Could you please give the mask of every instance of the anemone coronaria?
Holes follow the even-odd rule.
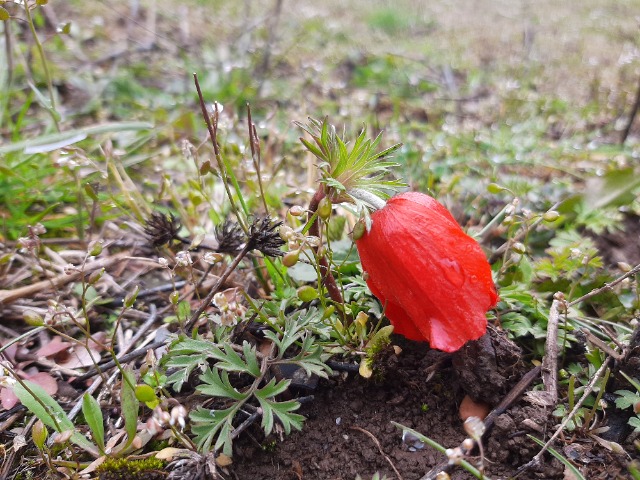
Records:
[[[447,209],[430,196],[415,192],[408,192],[390,198],[384,207],[371,214],[371,229],[364,233],[356,242],[369,288],[384,306],[386,315],[394,326],[394,331],[412,340],[427,341],[431,347],[449,352],[456,351],[468,341],[477,339],[485,333],[487,325],[486,312],[495,305],[498,299],[489,264],[479,244],[463,231]]]

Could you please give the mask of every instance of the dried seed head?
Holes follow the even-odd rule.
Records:
[[[164,214],[159,212],[153,212],[147,221],[144,229],[145,233],[154,246],[158,247],[169,243],[174,239],[179,239],[178,233],[181,228],[180,222],[176,219],[172,213],[168,214]]]
[[[242,229],[238,223],[227,220],[215,228],[215,236],[218,243],[217,251],[221,253],[225,253],[233,255],[240,251],[243,247],[246,241],[246,238]]]
[[[285,244],[280,236],[277,228],[282,225],[282,221],[274,221],[268,216],[261,218],[256,218],[250,226],[248,244],[250,250],[258,250],[266,256],[277,257],[285,254],[280,248]]]

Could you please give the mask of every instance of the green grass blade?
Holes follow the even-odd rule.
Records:
[[[567,459],[553,448],[549,447],[548,450],[551,454],[566,466],[574,475],[576,480],[587,480],[576,467]],[[531,439],[539,445],[544,447],[545,443],[541,440],[531,435],[526,435]]]

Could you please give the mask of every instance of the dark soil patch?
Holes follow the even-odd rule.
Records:
[[[394,367],[389,369],[383,381],[366,381],[356,374],[342,375],[322,384],[314,393],[315,400],[300,409],[307,418],[303,431],[294,433],[280,442],[260,437],[257,429],[237,442],[233,469],[236,479],[298,480],[303,479],[354,479],[358,474],[368,480],[376,471],[390,479],[398,478],[390,463],[394,465],[404,480],[419,480],[433,467],[447,458],[428,446],[416,449],[413,442],[403,443],[401,430],[391,424],[392,420],[417,430],[448,448],[456,447],[467,437],[457,411],[465,391],[450,361],[446,361],[431,380],[427,382],[428,368],[441,359],[441,353],[428,350],[426,345],[398,340],[403,349]],[[553,425],[546,409],[521,401],[496,419],[495,426],[486,440],[487,474],[492,479],[509,478],[538,452],[540,448],[526,436],[530,434],[543,438]],[[585,473],[587,478],[611,479],[624,478],[625,458],[611,454],[591,441],[576,443],[567,446],[589,447],[589,455],[582,455],[577,464],[594,474]],[[564,467],[549,455],[540,470],[523,472],[519,479],[564,479]],[[453,479],[473,478],[460,468],[450,473]],[[381,454],[372,438],[358,429],[363,429],[375,436],[388,460]],[[486,389],[493,389],[487,382]]]
[[[607,264],[616,266],[620,261],[632,265],[640,264],[640,217],[633,215],[627,215],[624,220],[622,230],[617,232],[609,233],[604,233],[596,238],[597,245]]]

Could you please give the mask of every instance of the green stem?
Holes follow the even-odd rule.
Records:
[[[57,130],[59,133],[61,131],[56,114],[56,106],[52,80],[48,67],[44,50],[42,45],[38,37],[28,4],[26,0],[23,3],[28,24],[41,60],[45,76],[47,82],[47,86],[51,104],[49,109],[52,119]]]

